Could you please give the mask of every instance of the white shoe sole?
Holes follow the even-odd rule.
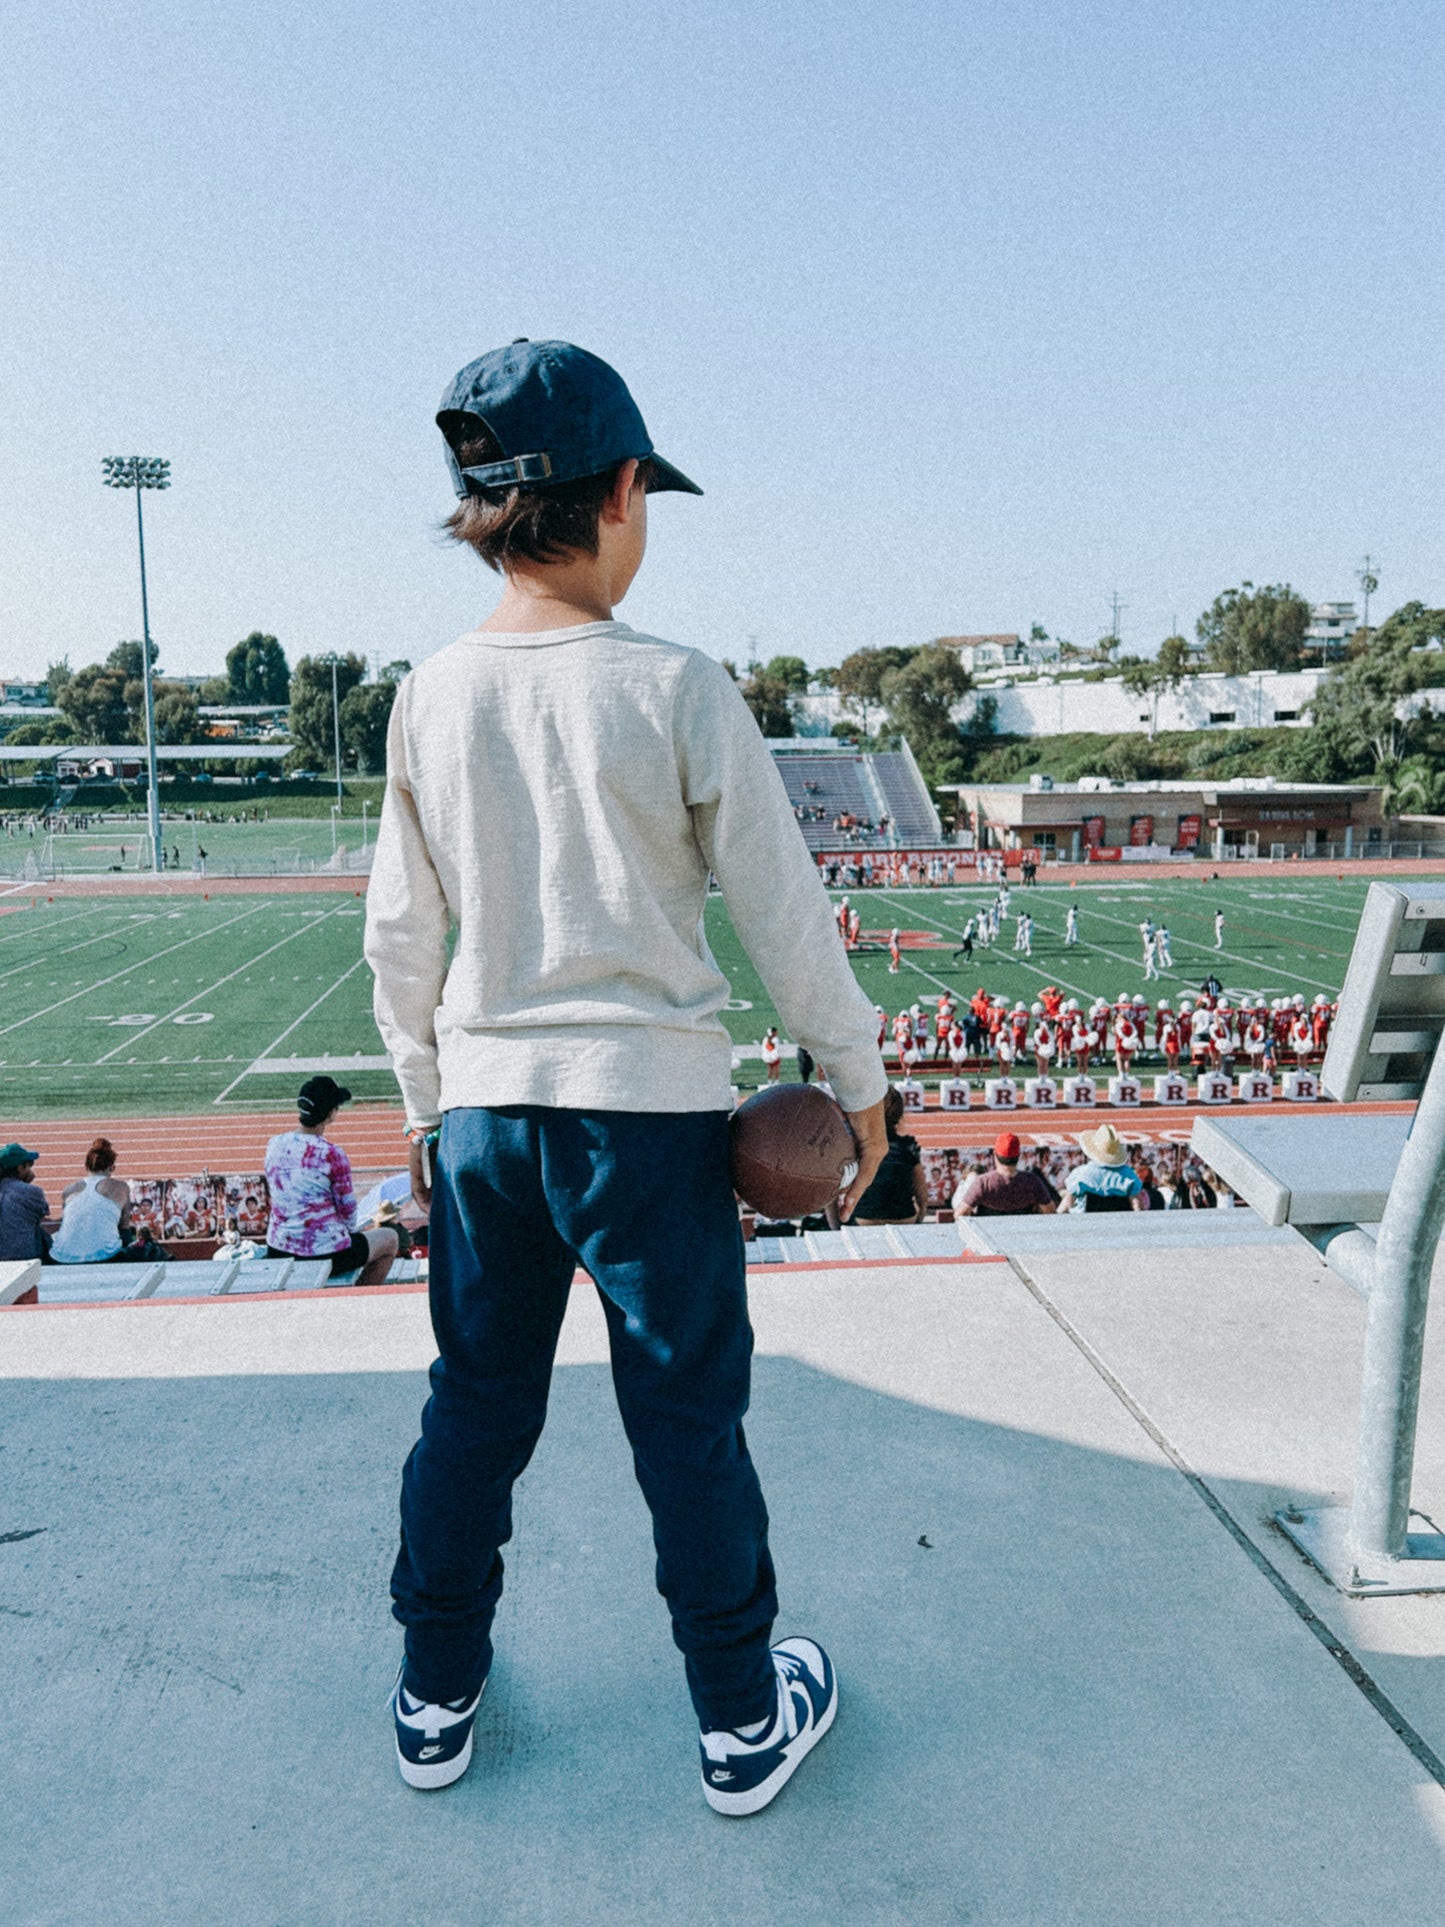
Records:
[[[705,1799],[712,1809],[728,1817],[744,1817],[757,1813],[770,1804],[834,1722],[838,1703],[838,1678],[835,1670],[831,1698],[803,1744],[766,1779],[747,1791],[731,1794],[717,1790],[703,1777],[702,1784]]]
[[[398,1742],[396,1746],[397,1765],[403,1781],[410,1787],[420,1790],[435,1790],[453,1783],[464,1775],[470,1764],[473,1752],[474,1728],[468,1734],[461,1752],[449,1760],[432,1765],[413,1762],[405,1758]],[[485,1680],[478,1696],[478,1706],[487,1686]]]

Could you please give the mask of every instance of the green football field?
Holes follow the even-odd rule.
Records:
[[[347,817],[333,824],[329,816],[310,818],[281,817],[265,822],[207,822],[162,820],[162,837],[168,867],[185,874],[198,872],[204,850],[207,875],[288,875],[327,864],[338,852],[355,857],[376,840],[375,812],[369,820]],[[150,870],[145,820],[138,816],[132,819],[108,818],[83,829],[0,835],[0,878],[89,875]]]
[[[0,904],[0,1129],[41,1113],[180,1112],[275,1106],[289,1102],[301,1077],[328,1068],[364,1098],[396,1095],[370,1012],[370,979],[360,952],[364,904],[352,894],[260,893],[210,898],[65,898],[34,904],[23,894]],[[858,955],[854,968],[869,998],[892,1014],[913,1000],[928,1003],[944,988],[969,996],[978,985],[1029,1001],[1049,982],[1081,998],[1144,989],[1150,997],[1188,995],[1212,968],[1231,993],[1334,993],[1342,982],[1366,883],[1304,871],[1285,880],[1242,875],[1222,881],[1153,882],[1124,875],[1099,883],[1013,888],[1012,910],[1026,904],[1036,918],[1032,960],[1014,956],[1012,915],[998,946],[955,966],[950,953],[969,914],[994,893],[981,887],[855,893],[867,937],[883,942],[893,923],[904,933],[903,970],[892,977],[884,949]],[[740,1051],[738,1083],[754,1084],[762,1072],[755,1045],[777,1016],[718,898],[707,909],[707,937],[734,993],[725,1019]],[[1161,986],[1143,984],[1138,925],[1147,912],[1170,928],[1176,969]],[[1062,934],[1069,900],[1079,905],[1080,944],[1066,950]],[[1215,907],[1225,910],[1224,946],[1213,947]]]

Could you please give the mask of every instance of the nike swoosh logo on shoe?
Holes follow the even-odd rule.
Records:
[[[439,1745],[431,1745],[421,1748],[418,1756],[420,1760],[427,1760],[442,1752],[443,1748]]]

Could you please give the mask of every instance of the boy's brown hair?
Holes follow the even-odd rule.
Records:
[[[472,548],[486,565],[500,573],[512,560],[559,561],[574,553],[597,554],[599,516],[621,468],[620,462],[597,474],[540,488],[519,486],[492,488],[465,496],[442,526],[451,538]],[[463,438],[451,443],[461,468],[484,465],[503,458],[502,446],[479,419],[474,416]],[[646,489],[651,481],[651,464],[645,459],[638,465],[638,479]]]

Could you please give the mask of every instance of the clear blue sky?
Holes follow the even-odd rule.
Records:
[[[1145,650],[1239,579],[1289,580],[1312,598],[1349,597],[1365,550],[1382,558],[1380,604],[1445,599],[1443,158],[1445,10],[1430,2],[1147,4],[651,4],[644,0],[453,3],[11,0],[0,87],[0,673],[92,660],[139,627],[130,501],[99,486],[105,453],[168,454],[175,487],[148,502],[154,626],[167,668],[209,670],[252,627],[276,632],[291,655],[343,646],[420,659],[488,611],[492,578],[434,534],[451,501],[432,417],[444,382],[479,351],[521,334],[577,339],[624,370],[660,448],[708,491],[656,502],[649,564],[622,613],[637,625],[733,657],[789,651],[826,663],[859,646],[1029,625],[1087,643],[1104,631],[1117,586],[1126,648]]]

